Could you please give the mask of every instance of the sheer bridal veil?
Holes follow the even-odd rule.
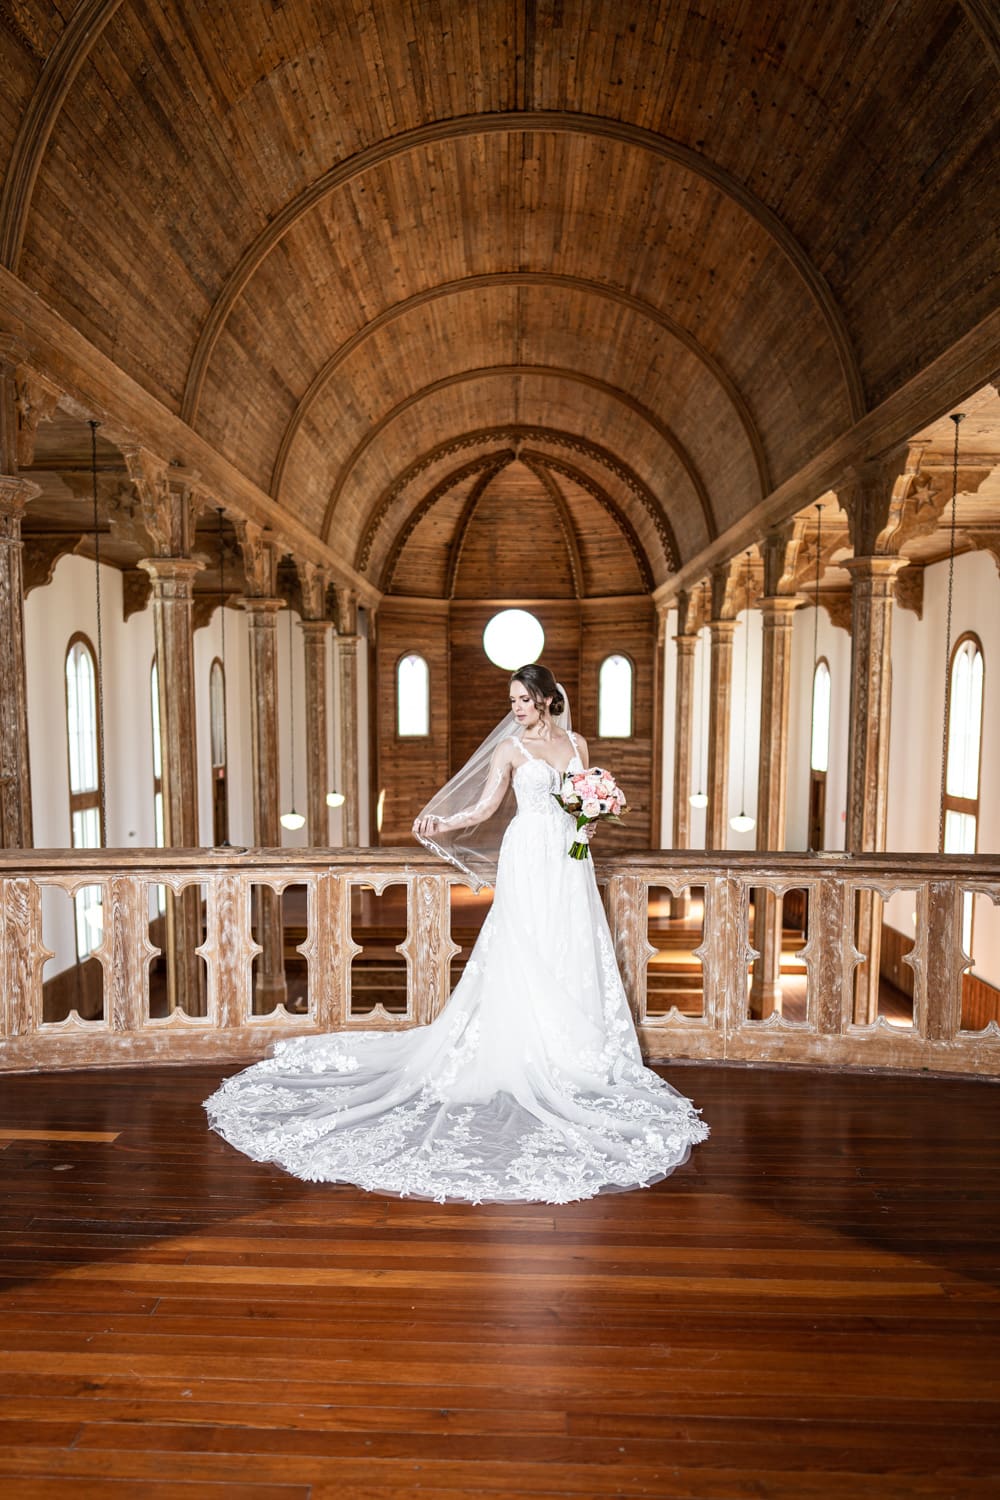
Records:
[[[512,712],[508,712],[455,775],[430,800],[418,815],[417,821],[430,817],[443,821],[433,836],[419,833],[414,823],[414,834],[426,848],[450,862],[469,878],[475,891],[495,883],[500,846],[504,832],[515,810],[514,792],[510,783],[498,806],[489,816],[468,826],[449,826],[463,823],[465,815],[472,816],[479,802],[487,802],[496,785],[491,774],[494,758],[504,740],[521,737],[523,733]],[[567,693],[561,684],[556,685],[565,706],[560,713],[552,716],[552,723],[568,732],[572,729]]]

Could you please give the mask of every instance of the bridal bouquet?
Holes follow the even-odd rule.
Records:
[[[577,832],[602,818],[617,822],[621,821],[620,815],[627,805],[625,795],[610,773],[597,767],[577,773],[568,772],[564,774],[559,792],[552,794],[563,809],[576,817]],[[588,857],[588,839],[575,840],[568,851],[571,858],[581,860]]]

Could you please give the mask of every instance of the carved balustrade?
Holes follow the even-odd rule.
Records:
[[[276,1039],[337,1029],[399,1028],[432,1020],[444,1004],[452,983],[452,890],[462,879],[430,856],[407,850],[300,851],[256,849],[249,851],[13,851],[0,857],[0,1070],[60,1069],[155,1062],[248,1060],[261,1056]],[[1000,860],[996,857],[659,852],[598,860],[597,867],[622,972],[647,1060],[734,1058],[751,1062],[934,1070],[1000,1076],[1000,1029],[994,1020],[975,1033],[962,1028],[964,892],[1000,904]],[[94,955],[103,975],[103,1002],[96,1019],[43,1019],[43,900],[52,887],[69,895],[96,886],[102,890],[101,942]],[[872,891],[885,900],[900,891],[912,893],[915,915],[911,952],[904,959],[913,973],[913,1024],[878,1018],[870,1025],[855,1021],[857,913]],[[150,914],[160,885],[178,893],[193,885],[202,893],[205,1014],[150,1013]],[[753,903],[762,891],[781,899],[791,891],[808,912],[804,945],[798,955],[806,995],[798,1013],[752,1020],[748,1003]],[[396,885],[406,889],[405,938],[394,948],[406,963],[405,1009],[394,1015],[380,1005],[360,1015],[351,1003],[353,964],[361,949],[352,932],[352,889],[382,892]],[[307,965],[308,983],[300,1013],[290,1000],[255,1014],[252,987],[255,888],[305,887],[304,941],[295,948]],[[700,943],[688,957],[701,962],[700,999],[694,1015],[674,1003],[657,1012],[650,990],[650,893],[664,898],[704,892]]]

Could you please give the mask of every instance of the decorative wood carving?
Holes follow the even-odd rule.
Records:
[[[575,466],[562,466],[545,451],[524,449],[525,442],[542,443],[575,452],[599,464],[621,482],[637,500],[652,521],[669,567],[679,567],[679,552],[663,508],[649,489],[628,465],[606,448],[586,438],[550,428],[516,424],[502,427],[478,429],[436,446],[410,464],[378,500],[370,515],[355,562],[359,571],[367,567],[376,535],[399,497],[418,475],[443,458],[486,443],[501,442],[510,446],[510,459],[518,453],[569,477],[597,499],[614,515],[620,526],[627,523],[602,489],[586,473]],[[462,478],[501,455],[482,455],[459,473]],[[633,550],[643,568],[644,576],[649,576],[649,564],[631,531]],[[429,496],[422,504],[434,503]],[[425,512],[421,509],[415,520]]]
[[[27,717],[27,696],[25,666],[21,520],[28,503],[40,493],[38,485],[18,477],[0,475],[0,704],[4,705],[0,714],[0,848],[29,847],[32,841],[32,809]]]
[[[122,594],[123,618],[126,622],[132,615],[144,611],[150,600],[152,589],[152,582],[148,571],[140,568],[122,570]]]
[[[900,606],[916,614],[917,618],[922,618],[923,609],[925,569],[911,563],[896,577],[895,590],[895,597]]]
[[[19,365],[15,372],[16,405],[17,409],[17,462],[20,469],[28,468],[33,464],[37,431],[40,423],[50,421],[62,393],[52,382],[25,365]]]
[[[852,629],[852,599],[850,590],[822,590],[819,600],[821,606],[825,610],[832,625],[850,634]]]
[[[277,590],[277,551],[274,534],[265,528],[241,516],[232,516],[232,520],[242,558],[248,596],[254,598],[273,598]]]
[[[64,535],[39,532],[22,535],[22,576],[24,597],[36,587],[46,586],[51,583],[57,563],[63,556],[76,552],[80,539],[78,535]]]

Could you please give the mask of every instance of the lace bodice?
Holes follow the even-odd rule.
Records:
[[[554,799],[553,794],[558,792],[563,774],[545,760],[531,755],[521,741],[516,741],[525,758],[514,770],[512,781],[519,814],[567,816]],[[576,771],[583,769],[579,755],[575,753],[566,769]]]

